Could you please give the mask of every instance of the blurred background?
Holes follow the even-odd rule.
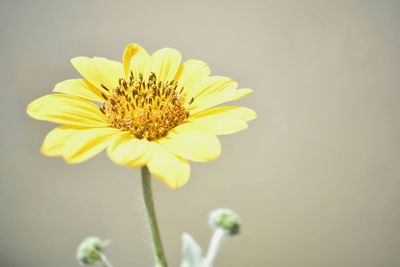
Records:
[[[215,266],[336,267],[400,266],[400,101],[400,1],[105,1],[99,0],[71,1],[4,1],[0,2],[0,70],[1,89],[0,246],[0,267],[79,266],[74,257],[77,245],[85,236],[94,235],[114,240],[106,253],[116,267],[139,266],[152,266],[152,256],[141,197],[140,170],[117,167],[103,154],[81,165],[68,165],[58,158],[45,158],[39,151],[45,134],[56,125],[30,119],[25,112],[26,105],[34,99],[50,92],[57,82],[79,76],[70,63],[71,58],[77,56],[102,56],[120,61],[126,43],[139,42],[150,52],[163,47],[174,47],[181,51],[184,59],[197,58],[208,62],[214,74],[233,77],[241,87],[254,88],[254,94],[235,103],[254,108],[259,118],[251,123],[249,129],[238,134],[222,137],[223,151],[220,158],[210,163],[192,164],[191,181],[183,188],[174,192],[158,181],[154,182],[157,210],[170,266],[178,266],[181,248],[180,237],[183,230],[191,233],[205,249],[211,233],[206,223],[209,210],[220,207],[231,207],[243,217],[243,230],[241,235],[225,242]]]

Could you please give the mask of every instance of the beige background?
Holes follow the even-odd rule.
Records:
[[[217,266],[286,267],[337,267],[400,266],[400,163],[400,87],[400,1],[99,1],[10,1],[0,3],[1,148],[0,209],[0,267],[78,266],[74,258],[76,246],[84,236],[95,235],[112,239],[113,243],[107,252],[116,267],[152,266],[151,254],[140,195],[139,170],[124,169],[113,164],[103,154],[84,164],[71,166],[61,160],[40,156],[39,149],[44,136],[54,125],[32,120],[25,113],[25,106],[32,100],[51,91],[54,85],[61,80],[80,76],[69,63],[70,58],[81,55],[120,59],[126,43],[139,42],[150,51],[167,46],[179,49],[185,59],[198,58],[209,62],[214,74],[232,76],[241,86],[253,88],[255,93],[239,103],[256,109],[259,117],[245,132],[221,138],[224,151],[218,160],[204,164],[193,164],[190,183],[181,190],[172,191],[157,181],[155,185],[157,208],[170,265],[178,266],[181,232],[188,231],[205,247],[211,233],[205,222],[209,211],[214,208],[225,206],[235,209],[243,218],[243,234],[225,243],[217,261]]]

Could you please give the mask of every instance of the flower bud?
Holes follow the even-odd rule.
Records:
[[[83,265],[87,265],[102,261],[102,253],[103,249],[111,242],[108,240],[104,240],[104,241],[97,237],[88,237],[81,242],[77,250],[77,252],[76,256],[79,262]]]
[[[238,214],[237,214],[233,211],[229,209],[224,208],[220,208],[213,211],[209,214],[209,224],[211,228],[216,229],[223,229],[225,232],[225,234],[231,236],[239,234],[240,228],[240,219]]]

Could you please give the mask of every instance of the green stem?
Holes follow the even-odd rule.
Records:
[[[102,253],[100,253],[101,261],[102,266],[105,267],[113,267],[113,266],[106,256]]]
[[[144,202],[146,207],[148,221],[150,228],[153,243],[153,247],[155,254],[157,265],[163,267],[168,267],[164,252],[160,234],[158,227],[154,204],[153,199],[151,181],[151,176],[149,171],[147,167],[142,167],[141,171],[142,177],[142,182]]]

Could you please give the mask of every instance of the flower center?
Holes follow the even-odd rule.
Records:
[[[132,71],[128,81],[121,78],[118,86],[111,91],[103,85],[104,89],[110,92],[107,97],[104,93],[103,96],[106,100],[100,107],[101,112],[106,115],[107,121],[111,127],[117,128],[129,132],[139,139],[145,138],[150,141],[166,136],[169,130],[185,122],[189,116],[189,113],[185,107],[185,96],[183,88],[178,88],[177,81],[157,81],[157,76],[153,73],[150,74],[146,82],[141,74],[139,77],[134,77]],[[193,103],[193,98],[189,104]]]

